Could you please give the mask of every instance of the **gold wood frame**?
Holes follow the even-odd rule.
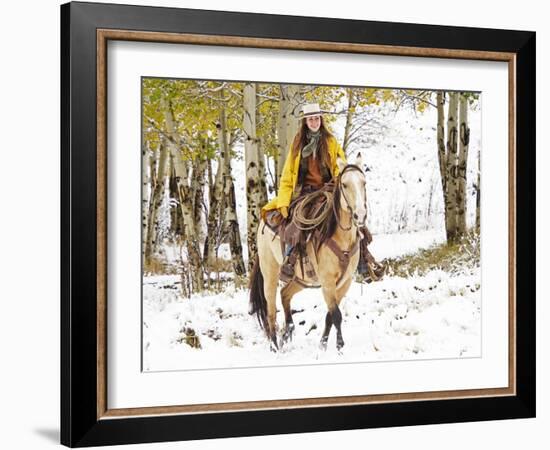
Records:
[[[97,228],[97,337],[98,360],[97,365],[97,419],[160,415],[227,412],[233,411],[351,405],[355,404],[396,402],[484,397],[511,396],[516,395],[516,296],[516,168],[515,163],[516,143],[516,55],[512,53],[431,48],[386,46],[382,45],[333,43],[329,42],[250,38],[241,37],[149,32],[106,29],[97,29]],[[108,40],[116,40],[207,45],[338,52],[424,57],[501,61],[508,63],[509,81],[509,181],[508,198],[509,214],[508,232],[509,262],[508,304],[509,312],[508,324],[509,334],[509,383],[508,388],[481,389],[433,392],[314,398],[189,405],[119,409],[109,409],[107,403],[107,309],[106,287],[107,273],[106,184],[107,162],[107,44]]]

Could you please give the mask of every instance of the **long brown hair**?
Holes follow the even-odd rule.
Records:
[[[321,115],[321,124],[319,129],[321,136],[319,143],[319,159],[332,174],[332,170],[330,156],[328,149],[328,139],[333,136],[325,126],[323,117]],[[309,128],[307,125],[306,118],[303,118],[301,122],[301,126],[294,139],[292,147],[292,156],[296,157],[299,151],[308,143],[307,134]]]

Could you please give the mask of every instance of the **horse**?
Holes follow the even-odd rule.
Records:
[[[327,308],[324,330],[320,342],[320,347],[326,351],[330,331],[333,325],[336,329],[336,347],[339,352],[344,345],[341,326],[342,316],[339,306],[350,286],[359,261],[360,227],[365,225],[367,216],[366,199],[366,182],[359,155],[354,164],[346,164],[338,159],[339,175],[335,180],[331,212],[328,216],[324,236],[317,235],[317,239],[308,239],[305,249],[306,254],[314,269],[315,274],[313,278],[302,272],[304,267],[296,263],[294,278],[282,288],[280,293],[285,319],[285,325],[281,340],[281,345],[292,339],[295,328],[291,311],[291,301],[294,295],[306,287],[321,288]],[[256,315],[270,342],[271,351],[278,351],[276,323],[276,296],[280,270],[283,260],[283,256],[279,238],[261,219],[257,232],[257,254],[251,274],[249,304],[249,312]]]

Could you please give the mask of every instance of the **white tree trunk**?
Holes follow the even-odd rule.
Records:
[[[204,196],[206,181],[207,158],[202,156],[197,157],[193,164],[193,173],[191,178],[192,186],[192,192],[194,221],[196,228],[197,238],[199,242],[203,242],[204,238],[203,220],[204,204]]]
[[[458,104],[458,93],[452,91],[449,95],[449,102],[447,122],[447,153],[446,176],[447,197],[446,200],[446,222],[447,242],[451,243],[455,241],[457,236],[457,218],[458,184],[458,144],[457,140],[458,134],[457,126]]]
[[[444,204],[446,204],[446,167],[447,163],[445,143],[445,114],[444,110],[445,98],[445,92],[441,91],[437,91],[437,144],[439,167],[440,171],[441,185],[442,187]]]
[[[297,85],[280,85],[280,95],[278,128],[277,132],[278,140],[278,151],[277,166],[276,183],[277,189],[288,151],[293,139],[297,132],[299,127],[299,121],[297,117],[299,113],[298,107],[301,103],[301,94]]]
[[[204,247],[204,259],[210,268],[215,260],[215,256],[216,248],[220,243],[224,218],[220,216],[223,209],[223,200],[224,180],[226,173],[225,155],[229,152],[226,130],[226,122],[225,107],[221,103],[220,108],[219,123],[217,127],[218,131],[218,143],[217,170],[213,184],[210,188],[208,220],[207,227],[207,234]],[[223,94],[223,88],[220,92],[220,98]]]
[[[267,183],[266,160],[265,154],[262,147],[258,146],[259,175],[261,181],[259,185],[259,193],[258,191],[259,205],[261,206],[265,205],[268,201],[268,196],[267,194],[268,190]]]
[[[150,193],[152,189],[151,182],[152,178],[151,175],[151,161],[149,145],[143,146],[142,151],[142,190],[141,194],[142,200],[142,260],[145,264],[145,255],[148,232],[148,226],[150,206]]]
[[[263,156],[260,152],[259,142],[256,133],[256,83],[247,83],[244,88],[244,108],[243,129],[245,136],[245,156],[246,178],[247,210],[247,235],[248,257],[248,269],[251,270],[257,253],[256,238],[256,231],[259,223],[260,215],[260,211],[266,200],[266,196],[265,175],[263,171],[264,164],[262,160]]]
[[[243,257],[243,252],[240,231],[236,209],[236,201],[234,183],[232,175],[231,162],[231,146],[228,144],[233,141],[231,138],[231,133],[228,129],[225,134],[229,136],[227,147],[227,151],[224,154],[224,163],[225,167],[224,171],[223,202],[221,206],[223,213],[222,232],[230,247],[232,265],[235,275],[241,276],[246,274],[246,270]]]
[[[266,158],[263,146],[260,139],[258,139],[257,152],[258,167],[260,182],[258,186],[259,190],[258,194],[260,207],[264,205],[268,202],[268,185],[266,167]],[[259,108],[256,107],[255,110],[256,114],[255,117],[256,123],[256,128],[259,123],[261,119],[261,114]],[[258,86],[256,84],[256,95],[258,90]]]
[[[174,166],[174,161],[172,156],[170,153],[170,165],[169,172],[170,176],[169,181],[170,203],[171,231],[175,238],[182,237],[183,233],[183,218],[181,212],[179,193],[176,174]]]
[[[461,93],[459,101],[459,146],[458,177],[457,212],[457,231],[459,235],[465,235],[467,228],[467,166],[469,146],[470,130],[468,120],[468,100],[466,96]]]
[[[153,187],[150,204],[148,230],[146,239],[145,258],[144,262],[147,264],[150,260],[151,256],[157,252],[159,231],[159,211],[163,201],[165,186],[165,180],[167,164],[167,146],[164,138],[161,138],[159,149],[158,170],[156,178],[156,182]]]
[[[237,216],[236,211],[236,205],[235,190],[230,168],[228,168],[226,179],[224,185],[224,204],[225,208],[224,233],[227,235],[230,247],[233,269],[236,276],[241,276],[246,274],[246,270],[243,257],[243,253]]]

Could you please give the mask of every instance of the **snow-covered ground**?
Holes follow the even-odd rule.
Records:
[[[444,242],[446,238],[444,230],[427,230],[412,232],[407,232],[391,234],[373,234],[373,240],[368,248],[378,261],[389,258],[394,258],[414,253],[421,249],[425,249]]]
[[[435,269],[423,276],[414,275],[406,278],[387,276],[379,282],[362,285],[355,282],[341,304],[343,319],[342,331],[346,345],[341,353],[336,352],[334,329],[331,334],[327,351],[319,350],[319,340],[323,330],[326,308],[320,289],[304,290],[295,296],[292,303],[293,317],[296,328],[294,340],[277,353],[269,351],[269,344],[255,317],[248,315],[248,290],[229,287],[222,294],[196,295],[184,300],[179,294],[179,276],[145,276],[143,290],[144,326],[143,330],[144,370],[149,371],[182,370],[205,368],[241,367],[281,365],[471,357],[480,356],[481,324],[480,268],[453,275]],[[426,231],[396,235],[374,236],[373,251],[379,259],[411,253],[440,241],[443,237]],[[279,299],[278,325],[284,325]]]

